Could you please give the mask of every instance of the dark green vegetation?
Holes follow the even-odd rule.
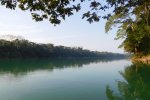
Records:
[[[62,21],[60,20],[65,20],[65,18],[72,15],[76,12],[80,11],[82,9],[82,5],[84,5],[86,4],[88,10],[84,13],[82,18],[87,18],[87,22],[88,21],[91,23],[95,21],[96,22],[100,21],[100,18],[109,19],[110,15],[111,17],[113,13],[117,14],[127,12],[125,13],[130,13],[133,9],[134,8],[143,5],[144,3],[148,3],[146,4],[149,5],[149,0],[108,0],[102,1],[104,0],[0,0],[1,5],[5,6],[5,7],[13,10],[17,7],[22,10],[25,11],[30,11],[33,19],[37,21],[43,21],[43,19],[47,19],[53,24],[58,24]],[[107,12],[104,14],[100,12],[102,11]],[[110,9],[112,9],[112,12],[110,12]],[[144,8],[143,10],[145,10]]]
[[[149,100],[150,98],[150,78],[149,80],[150,72],[150,65],[139,63],[134,63],[136,64],[132,64],[132,65],[125,68],[125,71],[119,73],[122,75],[125,80],[126,81],[119,81],[117,82],[118,86],[119,94],[118,93],[114,93],[113,90],[111,90],[109,86],[107,86],[106,91],[107,96],[109,100]]]
[[[150,0],[140,0],[142,1],[141,5],[136,5],[138,6],[129,9],[128,7],[124,6],[120,9],[122,9],[122,12],[118,13],[116,13],[112,16],[110,18],[106,24],[106,31],[109,31],[113,25],[118,25],[119,28],[117,32],[117,39],[124,39],[124,40],[121,46],[122,47],[128,52],[133,53],[137,56],[142,56],[149,55],[150,53]],[[135,1],[137,0],[133,0]]]
[[[66,18],[66,16],[68,16],[72,15],[76,12],[81,11],[79,10],[83,7],[80,5],[85,4],[89,4],[89,8],[87,12],[84,13],[82,18],[86,18],[90,23],[94,22],[98,22],[101,18],[108,19],[108,21],[106,24],[106,32],[108,32],[112,27],[112,26],[117,24],[118,28],[119,28],[117,34],[117,39],[123,38],[124,40],[121,46],[122,47],[128,52],[133,53],[138,56],[142,56],[149,55],[150,53],[150,0],[105,0],[105,2],[102,0],[78,0],[80,1],[74,0],[2,0],[0,1],[2,5],[6,6],[6,8],[15,9],[17,5],[21,10],[26,11],[26,10],[30,11],[32,16],[34,20],[38,21],[42,21],[44,19],[49,19],[50,23],[54,24],[58,24],[62,21],[61,20]],[[105,14],[101,13],[101,11],[105,11]]]
[[[59,58],[63,57],[68,58],[100,58],[105,59],[105,58],[110,59],[117,58],[115,59],[123,58],[126,56],[123,54],[121,54],[105,52],[89,51],[90,50],[83,49],[79,47],[72,47],[59,46],[55,46],[52,44],[39,44],[27,41],[28,40],[21,40],[17,39],[12,41],[0,40],[0,58],[39,58],[43,57],[42,58],[46,57],[51,58],[55,58],[53,57]]]

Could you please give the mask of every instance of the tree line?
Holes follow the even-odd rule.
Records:
[[[42,58],[47,57],[52,58],[56,57],[57,58],[64,58],[62,57],[69,58],[104,58],[122,58],[126,56],[127,55],[117,53],[105,52],[92,51],[85,49],[84,49],[80,47],[72,47],[58,46],[54,46],[54,45],[49,43],[47,44],[40,44],[28,41],[29,40],[22,40],[16,39],[12,41],[9,41],[1,39],[0,42],[0,58]]]
[[[150,53],[150,0],[98,0],[48,0],[1,0],[0,3],[1,5],[13,10],[17,7],[20,9],[24,11],[30,11],[32,16],[33,20],[38,21],[43,21],[44,19],[48,19],[50,23],[56,25],[61,23],[61,21],[74,14],[82,9],[82,4],[88,4],[87,7],[87,12],[84,12],[82,18],[87,20],[89,23],[96,22],[100,21],[101,18],[106,19],[107,19],[106,28],[105,26],[106,32],[107,32],[111,30],[113,26],[117,26],[118,28],[117,35],[117,39],[124,39],[124,40],[120,47],[123,47],[125,51],[130,52],[128,53],[133,53],[134,55],[141,56],[149,55]]]

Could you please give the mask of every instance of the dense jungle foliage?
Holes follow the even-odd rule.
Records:
[[[87,50],[80,47],[71,47],[59,46],[55,46],[52,44],[39,44],[31,42],[30,42],[27,40],[22,40],[16,39],[12,41],[0,40],[0,58],[21,58],[32,57],[36,58],[47,57],[54,57],[58,58],[62,57],[77,58],[109,58],[123,58],[126,56],[122,54],[121,54],[105,52],[100,52]]]
[[[87,20],[87,21],[91,23],[100,21],[101,18],[106,19],[107,19],[106,28],[105,26],[106,32],[107,32],[111,30],[113,26],[117,26],[118,28],[117,35],[117,39],[125,39],[120,47],[123,47],[125,51],[132,53],[138,56],[142,56],[149,55],[150,53],[150,0],[87,0],[57,0],[1,0],[0,2],[2,6],[5,6],[6,8],[13,9],[13,10],[17,7],[22,10],[25,11],[30,11],[32,16],[33,20],[38,21],[43,21],[43,19],[48,19],[50,23],[56,25],[61,23],[61,20],[65,20],[66,18],[67,17],[72,15],[76,12],[80,11],[81,10],[83,5],[86,4],[87,8],[87,10],[83,14],[82,18]]]

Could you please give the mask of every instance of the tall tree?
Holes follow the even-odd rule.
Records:
[[[150,35],[149,37],[150,31],[150,0],[107,0],[103,1],[97,0],[50,0],[0,0],[1,5],[6,6],[6,8],[14,9],[17,7],[24,11],[27,10],[31,12],[32,18],[36,21],[41,21],[44,19],[48,19],[52,24],[57,25],[55,24],[60,24],[61,20],[65,20],[66,16],[70,16],[77,12],[82,8],[81,3],[83,3],[90,2],[88,11],[84,13],[82,18],[84,18],[91,23],[100,21],[100,17],[109,20],[106,24],[106,32],[108,32],[113,26],[117,24],[118,27],[117,38],[124,38],[125,40],[122,45],[126,51],[137,54],[146,54],[150,53],[149,48],[150,50]],[[103,15],[100,11],[104,11],[109,12]],[[113,12],[110,12],[110,8],[111,10]],[[144,43],[147,42],[147,44]]]
[[[107,33],[114,25],[117,25],[119,29],[118,28],[117,35],[117,39],[123,38],[124,40],[121,46],[122,47],[128,52],[135,53],[133,54],[140,55],[146,55],[150,53],[150,1],[148,0],[144,0],[143,3],[132,8],[129,8],[132,10],[128,11],[130,10],[126,7],[122,7],[123,11],[119,13],[114,13],[114,15],[110,17],[106,24],[106,25],[105,29]]]

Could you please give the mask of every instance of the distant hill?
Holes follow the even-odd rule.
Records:
[[[71,47],[59,46],[55,46],[52,44],[39,44],[22,39],[17,39],[10,41],[2,39],[0,41],[0,58],[47,58],[45,57],[52,58],[64,58],[62,57],[69,58],[93,58],[112,59],[116,58],[115,59],[125,58],[127,56],[124,54],[114,53],[108,52],[104,52],[92,51],[85,49],[84,49],[80,47]]]

